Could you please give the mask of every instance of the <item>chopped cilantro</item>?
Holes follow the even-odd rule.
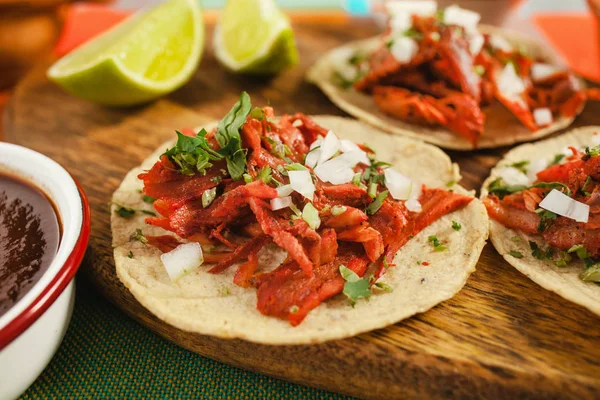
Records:
[[[267,165],[263,167],[258,171],[257,178],[258,179],[262,180],[265,184],[269,184],[273,179],[272,175],[272,171],[271,167]]]
[[[518,251],[513,250],[509,251],[509,254],[514,257],[519,259],[523,258],[523,254]]]
[[[137,212],[152,216],[157,216],[155,215],[157,214],[152,211],[140,209],[136,209],[129,207],[125,206],[115,202],[112,202],[108,204],[110,205],[114,205],[118,208],[115,209],[115,213],[121,217],[126,219],[130,219]]]
[[[580,260],[584,260],[592,257],[591,256],[591,255],[583,245],[574,245],[566,252],[570,253],[568,254],[575,253]]]
[[[291,314],[295,314],[299,311],[299,307],[296,305],[294,305],[290,307],[289,311]]]
[[[240,131],[245,122],[247,117],[251,110],[251,104],[250,97],[247,92],[242,92],[240,99],[232,108],[226,116],[219,122],[215,137],[221,148],[216,152],[226,159],[228,172],[233,180],[241,180],[246,168],[246,150],[242,149]]]
[[[253,180],[251,176],[249,174],[245,173],[243,175],[244,182],[247,184],[251,183]]]
[[[403,33],[404,38],[405,37],[406,37],[414,39],[418,41],[422,39],[423,38],[423,34],[412,27],[408,29]]]
[[[375,286],[380,289],[384,290],[386,292],[393,292],[393,288],[389,285],[383,282],[379,282],[375,283]]]
[[[121,205],[114,204],[118,206],[115,210],[115,213],[121,217],[126,219],[130,219],[135,213],[135,209]]]
[[[343,292],[348,298],[352,306],[354,306],[357,300],[361,298],[367,299],[371,296],[370,283],[370,279],[367,277],[361,278],[353,271],[342,264],[338,267],[341,275],[345,281]]]
[[[134,233],[130,235],[130,240],[136,240],[142,243],[143,244],[147,244],[148,242],[147,238],[144,236],[141,230],[142,229],[137,228]]]
[[[543,250],[539,247],[537,243],[533,241],[529,241],[529,244],[532,251],[532,256],[533,256],[540,260],[543,260],[545,257]]]
[[[348,63],[355,66],[358,65],[367,60],[367,55],[362,53],[356,52],[348,59]]]
[[[557,214],[551,211],[540,208],[539,208],[534,211],[540,216],[540,221],[537,228],[537,231],[541,233],[543,232],[551,226],[556,219],[557,218]]]
[[[452,228],[456,231],[460,231],[462,227],[462,226],[459,222],[453,221],[452,222]]]
[[[382,205],[384,200],[386,199],[388,195],[388,190],[383,190],[385,191],[380,192],[371,203],[367,206],[366,211],[367,215],[374,215],[380,209]]]
[[[565,154],[556,154],[553,159],[550,163],[549,166],[556,165],[558,164],[565,158]]]
[[[511,239],[512,241],[517,242],[521,241],[521,238],[518,236],[513,236]]]
[[[531,161],[526,160],[524,161],[522,161],[507,165],[507,167],[511,167],[516,169],[526,174],[527,172],[527,167],[529,166],[530,162]]]
[[[252,109],[250,113],[251,118],[256,119],[261,121],[266,117],[265,113],[263,109],[259,107],[256,107]]]
[[[333,71],[332,76],[332,80],[335,85],[344,89],[347,89],[353,86],[355,80],[349,80],[338,71]]]
[[[194,137],[187,136],[176,130],[178,138],[176,145],[164,153],[173,163],[177,165],[179,172],[185,175],[194,175],[197,171],[202,174],[206,174],[206,170],[213,165],[210,161],[220,160],[224,157],[216,151],[212,150],[205,137],[208,133],[203,129]]]
[[[152,204],[153,203],[157,200],[156,199],[150,196],[145,195],[141,197],[144,202]]]
[[[596,283],[600,282],[600,263],[599,263],[587,267],[580,275],[580,279],[587,282],[596,282]]]
[[[585,150],[586,155],[590,157],[595,157],[600,155],[600,145],[590,148],[591,147],[587,147]]]
[[[435,236],[433,235],[428,237],[428,241],[433,244],[434,251],[438,252],[443,251],[447,249],[447,246],[440,243],[439,239]]]
[[[456,184],[456,181],[454,180],[452,180],[446,183],[446,187],[450,188]]]
[[[571,191],[567,185],[563,183],[559,182],[540,182],[531,186],[531,188],[553,189],[557,189],[561,191],[568,196],[572,195]]]
[[[291,163],[284,166],[287,171],[296,171],[307,170],[307,168],[301,164],[299,163]]]
[[[488,187],[489,193],[496,195],[499,199],[503,199],[506,195],[522,191],[527,189],[527,186],[523,185],[502,185],[502,178],[498,178],[492,182]]]
[[[559,267],[565,267],[567,266],[570,261],[571,263],[572,258],[568,253],[564,251],[560,251],[559,254],[559,258],[555,260],[554,259],[554,264]]]
[[[128,258],[132,259],[133,257],[134,256],[132,251],[129,251],[128,256]]]

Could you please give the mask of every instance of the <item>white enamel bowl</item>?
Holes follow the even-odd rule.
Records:
[[[58,348],[69,324],[74,303],[75,290],[74,277],[85,253],[90,233],[90,212],[86,196],[68,172],[56,162],[41,154],[20,146],[0,142],[0,172],[13,175],[32,183],[45,192],[53,202],[61,220],[62,234],[57,254],[46,271],[25,296],[21,299],[0,318],[0,399],[12,399],[17,397],[27,389],[46,367]]]

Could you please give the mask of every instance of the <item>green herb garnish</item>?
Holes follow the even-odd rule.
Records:
[[[588,259],[592,257],[590,253],[587,250],[584,245],[574,245],[566,252],[570,254],[575,253],[580,260],[583,260]]]
[[[514,257],[519,259],[523,258],[523,254],[518,251],[512,250],[508,252],[510,253],[509,254]]]
[[[246,150],[241,148],[241,142],[240,129],[244,124],[251,109],[251,102],[250,97],[247,92],[242,92],[240,99],[232,108],[229,112],[219,123],[215,137],[220,146],[218,153],[226,158],[228,172],[233,180],[240,180],[246,169]]]
[[[447,246],[440,243],[439,239],[435,236],[433,235],[428,237],[428,241],[433,244],[434,251],[438,252],[443,251],[447,249]]]
[[[147,244],[148,242],[147,238],[144,236],[141,229],[137,228],[134,233],[133,232],[130,236],[130,240],[136,240],[142,243],[143,244]]]
[[[132,259],[133,257],[134,256],[132,251],[129,251],[128,256],[128,258]]]
[[[545,257],[543,250],[539,247],[537,243],[533,241],[529,241],[529,244],[532,251],[532,256],[533,256],[540,260],[543,260]]]
[[[596,282],[596,283],[600,282],[600,263],[589,266],[580,274],[580,279],[587,282]]]
[[[386,292],[393,292],[393,288],[389,285],[383,282],[379,282],[375,283],[375,285],[376,287],[385,291]]]
[[[371,297],[370,282],[370,278],[361,278],[353,271],[348,268],[342,264],[339,268],[340,273],[344,280],[346,281],[344,285],[343,292],[348,298],[352,306],[354,306],[357,300],[361,298],[367,299]]]
[[[147,203],[152,204],[156,201],[156,199],[150,196],[144,195],[143,197],[142,195],[142,200]]]
[[[528,188],[524,185],[502,185],[502,178],[498,178],[492,182],[488,187],[490,194],[496,195],[499,199],[503,199],[507,195],[525,190]]]
[[[381,192],[380,192],[371,203],[367,206],[366,211],[367,215],[374,215],[381,207],[384,201],[387,197],[388,196],[388,192],[389,191],[385,190]]]
[[[556,154],[553,159],[549,165],[550,166],[559,164],[565,157],[565,154]]]
[[[452,228],[456,231],[460,231],[462,227],[462,226],[459,222],[455,221],[452,221]]]
[[[559,267],[565,267],[567,266],[570,261],[571,263],[572,258],[569,254],[569,253],[564,251],[560,251],[559,254],[559,258],[555,260],[554,259],[554,264]]]
[[[291,314],[295,314],[299,311],[299,307],[296,305],[294,305],[290,307],[289,311]]]
[[[526,160],[524,161],[522,161],[507,165],[507,167],[511,167],[516,169],[524,173],[525,175],[527,172],[527,168],[530,163],[530,161]]]
[[[556,219],[557,218],[557,214],[551,211],[540,208],[534,211],[540,216],[540,221],[537,228],[537,231],[541,233],[542,232],[549,228]]]

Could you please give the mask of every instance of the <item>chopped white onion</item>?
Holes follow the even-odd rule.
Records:
[[[505,52],[511,52],[513,51],[513,47],[507,40],[500,36],[496,35],[491,35],[490,38],[490,42],[491,46],[497,49],[501,50]]]
[[[360,158],[359,162],[369,166],[371,163],[366,152],[363,151],[357,144],[350,140],[342,139],[340,141],[341,145],[340,149],[342,153],[356,152],[361,154],[361,158]]]
[[[322,163],[328,160],[336,154],[340,149],[341,144],[339,138],[332,132],[334,131],[329,130],[326,136],[323,140],[320,147],[320,154],[318,164]]]
[[[394,199],[399,200],[407,200],[410,198],[412,189],[413,187],[413,183],[411,179],[400,173],[391,168],[384,169],[385,180],[385,184],[390,194]]]
[[[529,178],[524,173],[517,169],[513,167],[506,167],[499,170],[499,174],[503,181],[508,185],[525,185],[525,186],[529,185]]]
[[[411,14],[405,13],[400,13],[392,16],[389,23],[390,25],[391,35],[395,37],[401,35],[406,31],[412,27],[412,19]]]
[[[399,37],[394,39],[393,43],[390,49],[391,54],[401,63],[406,63],[410,62],[417,53],[419,48],[418,44],[415,40],[408,37]]]
[[[170,279],[174,282],[183,276],[199,267],[204,261],[202,248],[200,244],[196,242],[191,242],[189,243],[181,244],[174,249],[167,253],[162,254],[160,258]]]
[[[533,115],[536,125],[541,126],[545,126],[549,125],[553,122],[553,118],[551,110],[548,108],[538,108],[533,111]]]
[[[437,2],[428,0],[422,1],[418,1],[401,0],[397,1],[387,1],[385,4],[387,11],[391,16],[395,16],[401,14],[413,15],[426,16],[432,16],[436,13],[437,9]]]
[[[480,14],[476,13],[476,12],[464,9],[456,5],[451,5],[445,9],[444,14],[444,23],[450,25],[457,25],[462,27],[468,32],[474,32],[477,30],[477,26],[481,18]]]
[[[530,160],[527,171],[527,175],[529,182],[529,183],[533,183],[537,178],[537,173],[544,170],[548,167],[548,160],[544,159],[536,159],[531,161]]]
[[[411,197],[411,198],[406,201],[405,205],[408,210],[412,212],[417,212],[417,213],[422,211],[422,206],[420,202],[419,203],[418,198]]]
[[[509,62],[501,72],[497,82],[498,91],[506,98],[518,102],[521,106],[528,107],[521,96],[526,89],[525,84],[520,76],[518,76],[513,65]]]
[[[298,171],[288,171],[288,175],[290,180],[290,184],[294,190],[308,199],[312,201],[316,189],[312,180],[311,173],[307,170],[302,170]]]
[[[596,146],[600,145],[600,134],[597,133],[592,136],[591,143],[592,146]]]
[[[344,153],[332,159],[318,165],[314,170],[315,174],[323,181],[335,184],[341,184],[350,182],[354,175],[353,167],[361,161],[363,155],[358,152],[347,152],[349,153]]]
[[[296,127],[296,128],[301,126],[303,125],[303,121],[299,119],[298,119],[294,121],[293,120],[292,126]]]
[[[291,184],[286,184],[288,185],[283,185],[279,187],[276,188],[278,195],[279,198],[285,197],[291,195],[291,194],[294,190]]]
[[[422,206],[418,199],[421,195],[422,189],[422,185],[416,182],[413,182],[413,186],[410,195],[409,199],[405,203],[405,205],[408,210],[412,212],[422,212]]]
[[[540,202],[539,206],[544,209],[574,220],[578,222],[582,222],[587,223],[589,218],[589,207],[588,205],[575,200],[556,189],[554,189]]]
[[[317,138],[311,145],[309,149],[309,153],[306,156],[305,161],[305,165],[311,168],[314,168],[317,164],[320,157],[321,151],[320,147],[322,143],[323,139],[321,138]]]
[[[543,80],[561,71],[560,69],[552,65],[544,63],[534,63],[531,68],[531,79],[535,82]]]
[[[292,201],[292,197],[288,196],[284,197],[276,198],[270,200],[271,209],[274,211],[289,207],[289,206],[294,203]]]
[[[473,55],[476,55],[480,53],[485,41],[484,36],[477,32],[470,35],[469,34],[468,40],[470,53]]]

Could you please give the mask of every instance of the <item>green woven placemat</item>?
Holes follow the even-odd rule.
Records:
[[[100,399],[104,398],[119,399],[143,398],[147,399],[186,398],[198,399],[203,398],[235,399],[248,398],[301,398],[344,399],[340,395],[286,382],[226,365],[195,354],[168,342],[135,322],[105,300],[83,278],[78,278],[74,312],[70,327],[59,350],[47,368],[31,387],[24,393],[21,399]]]

